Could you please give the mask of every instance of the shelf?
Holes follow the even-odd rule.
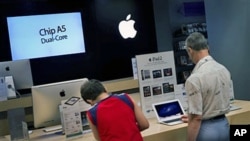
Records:
[[[9,134],[8,120],[7,115],[7,111],[11,109],[20,108],[25,108],[25,119],[28,124],[29,124],[29,122],[31,127],[33,124],[33,117],[32,104],[33,106],[32,99],[32,95],[30,94],[25,94],[25,96],[20,97],[22,98],[17,98],[4,101],[0,101],[0,123],[1,127],[0,132],[0,136],[4,135]],[[132,77],[127,77],[129,78],[124,78],[113,80],[108,81],[104,81],[102,82],[108,92],[112,93],[120,92],[125,92],[129,90],[136,89],[137,94],[139,90],[139,84],[137,78],[136,80]],[[133,93],[128,93],[131,94]]]
[[[135,80],[131,77],[127,78],[119,79],[108,81],[104,81],[103,83],[108,92],[112,92],[123,91],[131,89],[135,89],[139,87],[138,80]],[[0,112],[8,111],[9,109],[22,108],[32,107],[32,99],[31,94],[25,94],[25,96],[20,97],[22,98],[17,98],[4,101],[0,101]]]
[[[20,98],[17,98],[4,101],[1,101],[0,104],[0,112],[7,111],[10,109],[20,108],[24,108],[31,107],[32,105],[32,101],[31,94],[26,94],[28,95]]]

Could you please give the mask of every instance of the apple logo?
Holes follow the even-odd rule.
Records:
[[[59,93],[61,97],[65,97],[65,95],[66,95],[64,90],[61,90],[63,91],[59,91],[61,92]]]
[[[124,39],[130,38],[134,38],[136,36],[137,32],[134,27],[135,21],[130,19],[131,18],[131,14],[128,14],[126,18],[126,20],[122,20],[119,24],[118,28],[121,35]]]

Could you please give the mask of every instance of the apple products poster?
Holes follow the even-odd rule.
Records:
[[[7,21],[10,41],[11,49],[12,60],[28,59],[52,56],[72,54],[79,53],[84,53],[85,49],[83,33],[82,27],[81,12],[75,12],[73,13],[47,14],[43,15],[20,16],[12,17],[7,17]]]
[[[176,81],[176,77],[173,51],[167,51],[165,52],[161,52],[148,54],[136,55],[136,59],[138,72],[139,88],[140,93],[141,103],[142,110],[146,117],[150,118],[155,116],[152,105],[154,103],[170,100],[175,99],[174,91],[174,87],[177,83]]]
[[[80,115],[81,109],[80,104],[78,100],[80,100],[79,99],[75,97],[70,97],[66,102],[65,100],[61,101],[62,109],[62,121],[64,130],[66,137],[66,139],[70,139],[69,138],[81,136],[83,133],[82,125],[81,114]],[[77,103],[72,104],[67,104],[67,103],[72,100]]]

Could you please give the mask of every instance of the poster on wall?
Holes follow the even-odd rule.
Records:
[[[141,105],[143,112],[147,118],[155,117],[154,112],[152,106],[153,103],[169,100],[171,100],[175,98],[174,91],[174,85],[178,84],[177,83],[176,80],[175,65],[173,51],[169,51],[165,52],[161,52],[149,54],[137,55],[136,57],[139,86],[141,101]]]

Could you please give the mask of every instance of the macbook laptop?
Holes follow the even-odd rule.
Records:
[[[241,109],[241,107],[237,106],[233,104],[235,99],[234,91],[233,87],[234,89],[233,85],[233,81],[231,80],[230,94],[230,111],[232,111],[236,110]]]
[[[230,111],[233,111],[241,109],[242,108],[231,103],[230,106]]]
[[[160,123],[168,125],[174,125],[179,124],[184,122],[181,120],[181,116],[186,113],[185,112],[183,108],[183,107],[180,102],[179,99],[173,99],[175,100],[170,100],[162,102],[157,103],[153,103],[152,105],[158,121]]]

